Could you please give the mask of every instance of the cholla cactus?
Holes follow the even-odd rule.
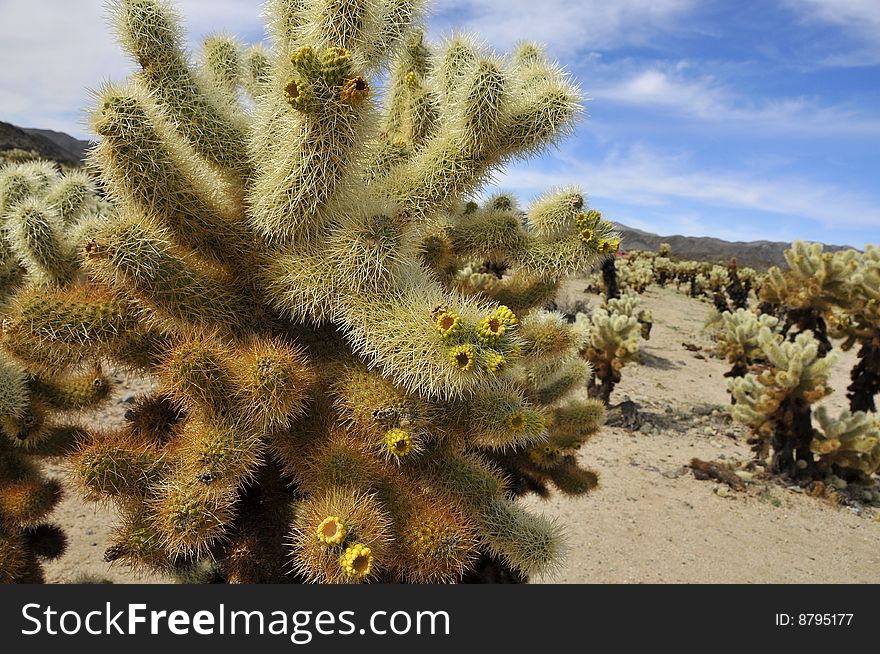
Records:
[[[618,277],[621,288],[625,291],[632,291],[639,294],[644,293],[647,289],[655,280],[655,271],[649,259],[642,257],[638,257],[633,259],[629,259],[618,265]]]
[[[763,314],[757,314],[746,309],[737,309],[736,311],[717,314],[710,319],[712,335],[716,343],[715,351],[717,355],[726,359],[732,366],[731,370],[725,373],[725,377],[743,377],[754,364],[765,362],[764,353],[759,337],[765,328],[774,334],[778,332],[779,321],[776,317]]]
[[[820,430],[816,430],[811,446],[823,467],[829,473],[851,478],[855,476],[860,480],[870,482],[872,475],[880,469],[880,421],[869,413],[844,410],[838,416],[832,416],[825,406],[820,406],[815,414]]]
[[[675,265],[673,261],[668,256],[660,255],[653,259],[653,266],[654,276],[659,286],[665,287],[667,283],[673,276]]]
[[[735,419],[749,426],[754,433],[753,448],[760,458],[765,458],[772,448],[771,471],[788,474],[793,477],[816,477],[817,471],[812,450],[814,431],[811,424],[811,405],[830,393],[827,383],[833,356],[821,357],[819,342],[808,332],[801,333],[792,341],[783,341],[781,336],[768,327],[761,327],[757,337],[757,344],[769,364],[759,373],[749,373],[742,377],[729,380],[728,387],[735,401],[730,411]]]
[[[651,331],[653,326],[653,317],[652,312],[648,309],[641,307],[638,296],[631,293],[625,293],[621,297],[609,299],[605,302],[605,306],[608,311],[613,314],[620,314],[636,318],[640,325],[640,331],[641,337],[645,340],[649,340]]]
[[[848,301],[847,286],[858,265],[857,254],[854,250],[844,250],[834,253],[825,253],[821,243],[808,244],[796,240],[785,254],[789,269],[783,272],[776,267],[770,269],[762,286],[760,295],[766,313],[775,312],[784,315],[783,334],[810,330],[820,343],[820,351],[823,356],[831,350],[825,316],[835,307],[847,307]]]
[[[75,244],[70,234],[71,229],[84,215],[96,212],[105,205],[97,198],[92,182],[86,174],[75,170],[59,175],[53,164],[43,161],[32,161],[26,163],[6,166],[0,169],[0,304],[6,301],[17,287],[27,279],[37,284],[62,285],[72,281],[79,267],[74,252]]]
[[[50,343],[53,331],[76,329],[57,297],[76,282],[79,266],[75,253],[74,225],[86,214],[96,212],[101,207],[88,176],[75,170],[61,176],[47,161],[5,167],[0,173],[0,304],[8,301],[10,305],[0,308],[6,351],[0,350],[0,582],[37,582],[43,579],[40,560],[59,556],[65,550],[65,536],[57,526],[44,522],[62,495],[59,481],[42,477],[37,462],[38,457],[59,456],[71,452],[83,432],[71,423],[72,414],[98,406],[109,394],[109,381],[96,362],[60,369]],[[44,322],[37,338],[23,340],[15,322],[2,315],[7,311],[14,315],[21,312]]]
[[[562,541],[558,525],[520,509],[500,464],[573,493],[594,486],[595,476],[575,465],[572,452],[601,421],[601,406],[564,401],[590,371],[574,354],[575,337],[559,316],[529,313],[564,275],[589,268],[620,244],[611,227],[570,188],[547,196],[531,206],[524,226],[510,198],[464,204],[500,164],[545,148],[569,131],[580,109],[580,93],[534,45],[524,45],[508,58],[487,52],[468,37],[454,37],[435,52],[414,29],[422,5],[405,0],[378,3],[272,0],[267,7],[272,48],[244,50],[224,36],[207,43],[199,70],[187,60],[177,16],[160,0],[118,0],[112,16],[123,45],[141,69],[131,80],[100,91],[92,125],[102,140],[89,157],[119,212],[84,226],[84,267],[94,290],[55,293],[50,307],[20,298],[11,316],[12,335],[26,345],[39,339],[60,369],[87,351],[156,375],[161,390],[140,400],[121,427],[86,439],[74,458],[78,477],[90,494],[114,501],[124,519],[107,558],[176,571],[201,560],[214,560],[216,577],[232,581],[452,581],[461,579],[479,555],[493,555],[525,576],[554,564]],[[467,261],[504,262],[504,277],[483,288],[456,290],[456,275]],[[389,94],[381,111],[374,90],[383,69],[390,65]],[[253,113],[237,100],[242,85],[252,94]],[[529,457],[529,470],[515,466],[521,456]]]
[[[749,296],[752,282],[749,274],[742,275],[735,256],[730,259],[727,269],[729,281],[725,289],[728,300],[728,304],[729,310],[744,309],[748,308]]]
[[[609,403],[612,391],[621,378],[621,370],[625,364],[638,359],[638,339],[642,329],[637,316],[624,313],[615,313],[609,308],[598,308],[590,315],[578,313],[574,326],[581,339],[580,353],[591,364],[594,374],[587,387],[589,395],[601,399],[605,404]]]
[[[880,248],[869,245],[858,258],[858,267],[846,282],[845,291],[847,306],[829,317],[834,333],[846,339],[842,346],[845,350],[858,343],[858,362],[851,372],[852,384],[847,388],[851,411],[876,411],[875,395],[880,394]]]

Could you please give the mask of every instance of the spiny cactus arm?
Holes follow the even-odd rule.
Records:
[[[93,182],[86,172],[75,170],[71,170],[64,173],[51,187],[46,194],[47,204],[55,209],[59,214],[64,225],[68,227],[74,224],[84,217],[87,211],[93,209],[96,202],[96,190]]]
[[[147,497],[167,473],[168,464],[157,449],[135,439],[125,431],[95,433],[83,441],[72,459],[72,466],[75,472],[77,481],[88,495],[114,497],[143,498]]]
[[[111,388],[109,378],[99,369],[82,374],[73,374],[51,379],[43,379],[33,375],[29,381],[30,390],[34,397],[51,409],[62,411],[78,411],[93,408],[107,398]]]
[[[8,354],[25,363],[29,369],[58,375],[64,367],[81,361],[83,352],[105,352],[129,337],[137,322],[132,306],[105,289],[89,286],[59,290],[52,290],[27,288],[18,293],[10,305],[0,342]]]
[[[247,159],[245,127],[216,94],[200,84],[187,62],[183,47],[183,34],[179,18],[171,7],[162,0],[117,0],[112,6],[114,23],[121,43],[142,69],[135,78],[156,101],[175,126],[176,131],[205,160],[233,173],[243,180],[249,175],[250,164]]]
[[[175,241],[208,259],[233,265],[240,261],[251,245],[239,215],[229,208],[235,205],[223,181],[177,144],[167,125],[151,113],[147,98],[132,87],[107,86],[100,94],[100,107],[94,115],[94,130],[104,138],[89,154],[90,160],[99,170],[112,197],[119,205],[155,220],[172,234]]]
[[[22,416],[28,407],[29,403],[29,396],[27,382],[27,373],[23,367],[0,352],[0,416],[18,418]]]
[[[557,403],[568,395],[576,388],[583,385],[592,374],[593,369],[590,363],[577,357],[573,357],[562,364],[551,374],[546,377],[541,377],[531,380],[531,387],[527,395],[540,405],[551,405]]]
[[[448,42],[439,60],[437,79],[442,131],[438,130],[409,162],[395,170],[388,178],[387,192],[413,214],[415,220],[422,220],[455,197],[473,190],[486,178],[492,168],[508,157],[539,149],[549,144],[568,129],[577,114],[580,98],[576,89],[559,74],[548,85],[556,85],[555,90],[543,89],[537,92],[530,91],[526,82],[518,79],[519,69],[512,70],[497,57],[480,53],[465,38],[456,38]]]
[[[525,315],[530,309],[545,305],[556,297],[561,284],[561,279],[547,279],[530,275],[520,270],[515,270],[503,278],[482,291],[485,295],[500,304],[510,307],[513,312],[518,315]]]
[[[505,559],[511,566],[526,574],[535,574],[546,570],[556,562],[562,548],[562,538],[558,524],[541,517],[532,516],[504,497],[504,482],[498,470],[473,455],[466,455],[444,450],[441,456],[434,455],[424,458],[431,463],[423,467],[426,480],[439,495],[457,504],[465,515],[474,522],[479,539],[486,548]]]
[[[386,13],[384,2],[364,2],[356,0],[317,0],[304,6],[304,20],[302,26],[302,42],[307,43],[320,50],[333,47],[341,47],[351,52],[359,68],[373,68],[386,55],[388,47],[394,43],[375,38],[385,30],[391,33],[400,33],[406,30],[413,17],[412,12],[401,14],[397,12]]]
[[[430,279],[413,277],[412,285],[399,291],[396,295],[369,295],[350,299],[341,319],[346,339],[356,353],[396,383],[411,392],[437,398],[455,398],[472,392],[480,387],[491,386],[497,379],[493,364],[498,353],[508,362],[515,360],[517,341],[515,323],[486,304],[447,292]],[[387,307],[380,313],[374,309],[378,306]]]
[[[577,217],[584,211],[585,201],[581,190],[576,187],[565,187],[560,189],[547,192],[535,200],[528,211],[527,218],[530,232],[537,237],[552,241],[559,238],[563,238],[577,229]]]
[[[416,36],[414,28],[422,19],[426,12],[426,0],[384,0],[379,30],[375,38],[377,42],[374,46],[374,51],[378,54],[378,58],[374,58],[374,65],[385,64],[384,57],[389,53],[402,49],[401,45]]]
[[[498,388],[479,392],[467,400],[451,407],[447,413],[452,420],[449,429],[454,431],[458,424],[463,444],[500,452],[509,451],[546,440],[546,414],[523,397],[521,390],[509,382]]]
[[[300,46],[300,31],[306,20],[306,0],[269,0],[265,3],[264,16],[268,33],[275,51],[279,53],[279,57],[288,58],[291,52]]]
[[[226,487],[215,489],[200,480],[181,480],[170,477],[159,487],[160,495],[150,503],[149,517],[159,541],[172,560],[181,557],[197,557],[207,555],[213,546],[226,540],[237,513],[237,498],[234,490]]]
[[[222,96],[233,101],[237,99],[237,91],[242,81],[243,65],[241,47],[235,38],[226,34],[211,34],[203,40],[201,52],[201,71],[208,84],[214,86],[217,90],[222,92]],[[234,106],[239,106],[236,102]]]
[[[293,77],[261,99],[263,118],[256,124],[258,149],[255,154],[259,164],[259,173],[250,191],[249,219],[254,229],[270,242],[287,243],[312,239],[328,224],[346,193],[364,197],[357,172],[368,138],[368,129],[363,118],[372,113],[370,84],[357,67],[349,51],[334,46],[319,51],[308,45],[293,52]]]
[[[263,95],[271,91],[272,69],[270,54],[262,44],[256,44],[246,48],[242,54],[242,84],[253,101],[258,102]]]
[[[31,198],[20,203],[8,214],[5,234],[13,251],[25,266],[30,276],[38,283],[58,286],[62,286],[72,281],[79,267],[72,244],[64,232],[64,225],[56,210],[43,199]]]
[[[482,244],[482,251],[502,261],[506,261],[532,276],[561,278],[591,268],[604,256],[616,253],[619,248],[620,240],[611,223],[604,221],[599,213],[593,210],[586,213],[570,211],[565,222],[556,225],[553,237],[540,236],[524,230],[515,211],[494,212],[484,210],[475,212],[459,220],[452,234],[453,247],[465,254],[479,252]],[[571,207],[571,194],[564,191],[556,201]]]
[[[380,152],[397,150],[404,151],[406,147],[420,146],[434,130],[437,111],[437,100],[427,81],[433,67],[433,56],[430,49],[424,43],[424,33],[418,29],[409,36],[391,71],[391,76],[383,121],[383,132],[381,141]],[[384,174],[390,166],[382,168],[377,167],[377,174]],[[377,163],[389,155],[377,156]]]
[[[19,430],[9,429],[12,434],[11,439],[15,446],[22,452],[35,457],[64,457],[76,452],[81,443],[88,438],[88,432],[80,427],[72,425],[58,424],[35,430],[25,425],[19,425]],[[2,430],[8,430],[5,425]]]
[[[195,256],[174,246],[172,235],[166,230],[137,215],[120,215],[95,225],[86,248],[85,265],[89,273],[109,286],[130,293],[140,304],[151,309],[150,316],[164,326],[174,329],[194,325],[225,328],[233,331],[260,319],[254,313],[254,304],[229,273],[214,266],[198,261]]]
[[[351,583],[375,580],[381,571],[391,566],[392,518],[374,496],[350,488],[334,486],[324,490],[298,505],[292,530],[293,550],[293,562],[299,572],[309,581],[323,583]]]
[[[606,411],[605,404],[599,400],[588,399],[584,400],[574,400],[553,408],[548,423],[551,442],[558,447],[564,449],[577,449],[590,437],[596,433],[606,420]]]
[[[520,335],[523,341],[522,354],[524,363],[537,363],[546,362],[551,359],[576,353],[580,340],[578,333],[569,324],[561,313],[542,310],[530,312],[521,321]]]
[[[14,165],[10,164],[3,167],[0,171],[0,227],[4,224],[8,213],[19,203],[38,191],[37,184],[33,178],[22,165]]]

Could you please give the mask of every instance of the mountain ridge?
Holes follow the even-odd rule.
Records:
[[[624,251],[631,250],[657,250],[662,242],[671,245],[672,257],[723,264],[729,263],[731,257],[736,256],[739,265],[763,270],[775,265],[782,267],[786,266],[784,251],[792,246],[790,242],[762,240],[752,241],[728,241],[713,237],[673,235],[663,236],[614,222],[621,236],[621,247]],[[850,246],[823,244],[825,250],[831,252],[847,249],[855,249]]]

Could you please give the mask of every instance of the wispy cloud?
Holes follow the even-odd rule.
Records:
[[[517,41],[527,39],[543,43],[557,56],[569,56],[583,51],[611,49],[648,43],[655,34],[666,32],[679,32],[685,29],[682,19],[698,3],[694,0],[582,0],[573,3],[569,0],[438,0],[432,4],[433,17],[432,24],[444,30],[452,26],[478,32],[491,46],[506,49]]]
[[[876,0],[785,0],[785,4],[797,13],[805,22],[832,25],[842,29],[852,40],[839,44],[834,52],[826,52],[822,60],[824,65],[849,67],[864,66],[875,66],[880,64],[880,3]]]
[[[781,175],[770,177],[762,172],[758,174],[732,172],[728,169],[707,170],[695,164],[686,153],[659,152],[647,147],[636,145],[627,148],[615,149],[598,162],[587,162],[563,153],[557,155],[563,166],[542,168],[515,166],[498,177],[498,183],[504,187],[535,193],[554,185],[573,184],[581,186],[601,210],[601,200],[610,200],[627,205],[655,208],[682,206],[681,202],[702,204],[711,207],[775,214],[813,221],[827,227],[838,225],[868,227],[880,224],[880,206],[877,199],[836,184],[803,177]]]
[[[872,38],[880,38],[880,4],[875,0],[785,0],[788,5],[802,12],[806,18],[819,20],[838,25]]]
[[[605,101],[694,118],[715,124],[723,124],[726,129],[745,128],[767,132],[792,132],[841,135],[880,135],[880,118],[873,114],[867,115],[856,109],[842,105],[823,105],[814,98],[798,97],[754,98],[735,91],[727,84],[721,82],[713,76],[696,74],[688,61],[664,65],[655,62],[649,67],[615,76],[614,82],[601,82],[589,89],[590,95],[598,101]],[[612,77],[611,70],[602,72],[606,80]]]

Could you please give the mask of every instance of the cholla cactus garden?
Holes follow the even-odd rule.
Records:
[[[546,569],[558,560],[561,526],[519,508],[514,495],[551,484],[568,493],[586,492],[597,479],[574,460],[576,450],[604,419],[599,402],[566,399],[591,374],[569,325],[556,314],[537,311],[568,274],[588,269],[619,247],[611,226],[572,188],[536,200],[523,221],[510,198],[494,198],[481,207],[467,201],[504,163],[541,151],[569,132],[580,111],[581,94],[564,73],[530,43],[505,56],[486,51],[469,37],[455,37],[431,48],[417,28],[422,3],[411,0],[273,0],[265,7],[271,47],[244,48],[227,36],[208,38],[197,66],[184,52],[182,28],[172,8],[159,0],[117,0],[110,9],[119,40],[141,69],[125,83],[108,85],[98,93],[91,125],[101,140],[88,159],[118,210],[111,216],[88,221],[79,231],[86,283],[52,291],[53,312],[28,299],[45,289],[26,287],[12,303],[2,344],[29,365],[23,344],[38,342],[62,371],[87,359],[104,359],[154,375],[159,387],[128,412],[127,423],[82,440],[74,457],[75,474],[90,495],[112,501],[123,521],[107,557],[162,570],[208,569],[215,579],[237,582],[461,581],[487,558],[503,562],[520,578]],[[489,262],[497,277],[484,289],[462,287],[455,272],[475,260]],[[383,71],[389,71],[385,98],[378,91]]]

